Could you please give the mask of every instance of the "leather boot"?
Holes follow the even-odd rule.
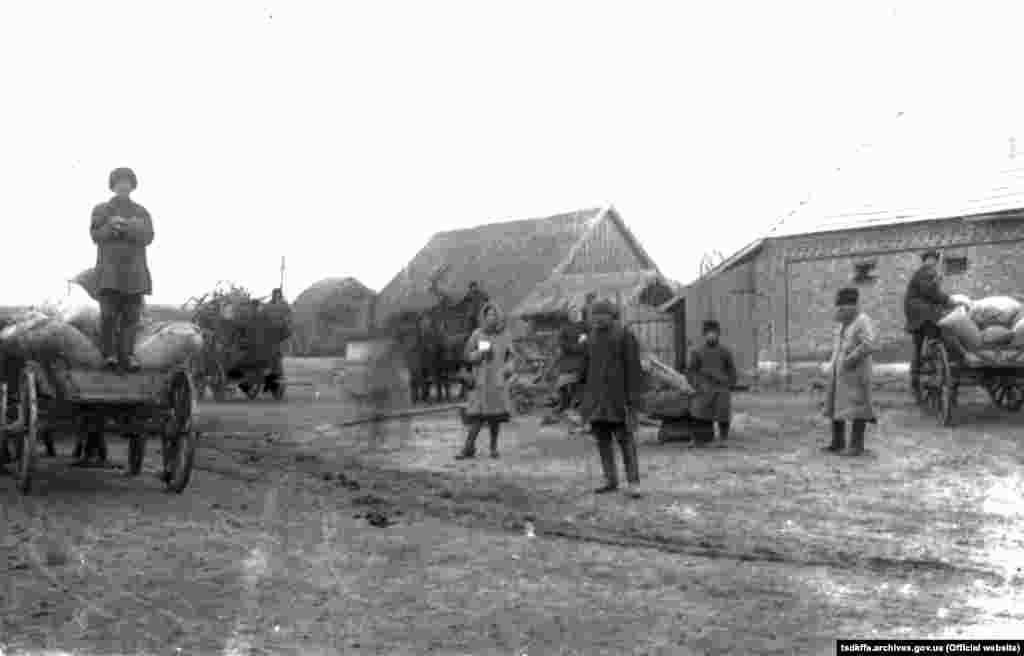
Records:
[[[851,433],[850,447],[845,455],[856,457],[861,456],[865,454],[864,444],[866,428],[866,422],[863,420],[854,420]]]
[[[498,449],[498,431],[492,429],[490,436],[490,457],[493,459],[498,459],[500,456]]]
[[[845,447],[845,441],[846,425],[844,421],[832,421],[832,437],[831,444],[828,446],[823,448],[822,451],[830,453],[837,453],[842,451]]]
[[[475,442],[480,430],[479,424],[470,427],[462,451],[454,457],[457,460],[471,459],[475,457]]]

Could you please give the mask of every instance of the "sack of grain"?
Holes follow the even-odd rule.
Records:
[[[102,355],[95,342],[70,324],[44,316],[38,316],[11,327],[11,331],[5,330],[4,340],[13,345],[15,351],[24,356],[44,361],[56,359],[62,359],[75,368],[99,368],[102,364]]]
[[[1014,333],[1013,329],[1002,326],[990,326],[982,331],[982,341],[985,346],[1003,346],[1008,345],[1014,340]]]
[[[99,297],[98,280],[98,276],[94,268],[88,268],[77,275],[72,281],[82,288],[92,299],[98,301]]]
[[[1012,327],[1021,311],[1022,306],[1020,302],[1013,298],[1006,296],[996,296],[973,301],[969,317],[982,329],[995,325],[1006,327]]]
[[[973,306],[973,302],[967,295],[963,294],[954,294],[949,297],[951,301],[954,305],[963,306],[967,309],[968,313],[971,311]]]
[[[1012,345],[1017,346],[1024,347],[1024,316],[1021,316],[1021,318],[1017,320],[1013,327],[1013,336]]]
[[[21,339],[24,335],[34,330],[51,319],[46,314],[37,310],[30,310],[21,313],[12,319],[11,323],[5,327],[0,332],[0,341],[14,343]]]
[[[166,369],[182,363],[202,349],[203,339],[199,328],[190,322],[167,322],[148,335],[146,329],[136,345],[135,354],[142,368],[148,370],[157,370]]]
[[[981,330],[968,314],[965,308],[958,307],[939,320],[938,326],[948,329],[952,334],[959,338],[966,348],[973,350],[983,346]]]

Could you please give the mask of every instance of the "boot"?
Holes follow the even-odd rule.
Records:
[[[455,456],[455,460],[475,459],[475,442],[480,430],[479,424],[471,428],[470,429],[462,450],[459,454]]]
[[[490,457],[493,459],[497,459],[500,457],[498,449],[498,436],[497,431],[492,431],[490,438]]]
[[[824,452],[833,453],[841,452],[845,446],[845,430],[846,426],[844,421],[833,421],[832,426],[832,440],[830,445],[822,449]]]
[[[724,441],[728,439],[730,430],[730,422],[726,421],[718,421],[719,435],[719,440]]]
[[[853,457],[861,456],[865,454],[864,444],[866,428],[866,422],[863,420],[855,420],[853,423],[849,450],[847,451],[845,455]]]

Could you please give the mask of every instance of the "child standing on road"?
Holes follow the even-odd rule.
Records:
[[[689,369],[692,383],[697,391],[691,410],[693,416],[699,423],[695,444],[702,445],[712,442],[715,424],[717,424],[720,440],[728,439],[731,421],[731,389],[737,384],[737,374],[732,352],[720,342],[720,326],[717,321],[709,320],[703,323],[704,344],[692,353]]]

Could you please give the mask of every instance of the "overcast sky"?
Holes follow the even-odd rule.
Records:
[[[704,252],[735,250],[760,234],[852,157],[861,143],[880,139],[903,121],[931,125],[936,137],[991,125],[1021,112],[1020,3],[777,2],[443,2],[100,2],[7,2],[0,5],[0,173],[4,218],[1,304],[35,302],[95,260],[87,226],[91,206],[107,198],[107,173],[115,166],[132,166],[141,180],[136,197],[154,216],[156,239],[150,250],[155,302],[179,303],[227,278],[265,294],[277,282],[281,255],[287,258],[286,291],[290,297],[324,276],[353,276],[379,290],[437,231],[613,203],[666,274],[685,283],[694,277]]]

